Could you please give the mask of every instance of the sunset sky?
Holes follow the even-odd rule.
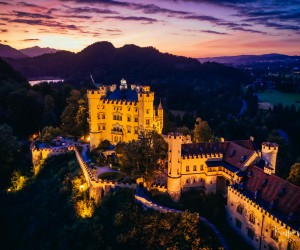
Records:
[[[48,47],[78,52],[88,45],[98,41],[111,41],[117,48],[127,44],[135,44],[143,47],[152,46],[163,52],[193,57],[200,57],[248,54],[282,53],[292,55],[300,55],[300,0],[248,0],[244,1],[234,0],[107,0],[27,0],[23,1],[13,0],[0,0],[0,43],[9,45],[18,49],[35,46]]]

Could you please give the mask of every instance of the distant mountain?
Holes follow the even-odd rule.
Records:
[[[189,58],[163,53],[152,47],[146,47],[142,48],[135,45],[126,45],[120,48],[115,48],[110,42],[99,42],[89,46],[76,54],[65,51],[61,51],[51,54],[45,54],[37,57],[20,59],[6,59],[12,66],[28,78],[39,78],[46,77],[49,79],[59,78],[78,86],[83,85],[88,88],[93,88],[92,81],[90,75],[92,75],[96,83],[106,84],[119,83],[122,78],[126,79],[129,84],[145,84],[150,85],[157,95],[165,97],[164,103],[167,103],[171,109],[190,110],[192,105],[195,107],[200,107],[198,103],[205,103],[206,110],[201,112],[213,112],[206,106],[215,107],[209,103],[216,102],[214,98],[218,97],[217,93],[222,92],[224,97],[226,96],[227,104],[230,105],[230,97],[240,89],[240,84],[245,82],[245,73],[235,68],[215,63],[206,63],[202,64],[196,59]],[[222,107],[224,110],[225,106],[222,102]]]
[[[256,63],[270,63],[291,62],[300,62],[300,56],[291,56],[280,54],[272,53],[274,54],[253,55],[245,55],[233,56],[215,57],[199,58],[197,59],[201,62],[208,62],[206,61],[221,63],[225,64],[240,65],[244,65]]]
[[[37,46],[33,46],[35,47],[26,48],[18,50],[20,51],[24,54],[29,57],[34,57],[39,56],[44,54],[53,53],[57,52],[58,50],[51,48],[48,47],[44,48]]]
[[[143,48],[133,45],[126,45],[120,48],[115,48],[110,42],[99,42],[89,46],[76,54],[66,51],[61,51],[51,54],[44,54],[38,57],[18,59],[6,59],[7,61],[28,78],[51,76],[61,77],[65,79],[76,81],[87,81],[91,82],[90,77],[91,73],[97,82],[108,83],[119,81],[123,77],[130,81],[145,81],[163,79],[176,76],[180,72],[201,67],[201,64],[195,59],[182,57],[161,53],[152,47]]]
[[[15,49],[10,46],[2,44],[0,44],[0,57],[5,58],[23,58],[28,57],[21,52],[16,49]]]

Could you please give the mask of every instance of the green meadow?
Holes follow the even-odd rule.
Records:
[[[274,90],[266,90],[266,91],[262,93],[262,92],[257,93],[258,99],[259,97],[259,102],[268,102],[274,105],[281,103],[284,106],[289,106],[293,104],[297,107],[295,108],[300,108],[300,94],[288,93],[278,92],[280,91]]]

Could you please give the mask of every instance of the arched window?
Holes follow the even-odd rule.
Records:
[[[243,213],[243,206],[239,203],[237,207],[237,212],[241,214]]]

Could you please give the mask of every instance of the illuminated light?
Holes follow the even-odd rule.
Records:
[[[9,188],[8,187],[7,192],[11,192],[11,188]]]
[[[80,184],[80,190],[83,191],[84,187],[83,183],[81,186]]]

